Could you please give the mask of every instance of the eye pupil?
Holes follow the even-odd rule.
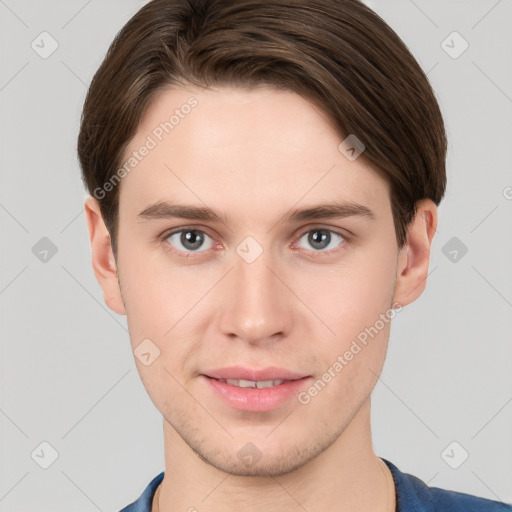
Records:
[[[308,241],[312,246],[317,248],[322,249],[328,246],[330,241],[330,232],[327,230],[315,230],[311,231],[308,237]],[[320,232],[320,236],[316,236],[319,234]]]
[[[198,231],[194,230],[190,230],[188,231],[183,231],[181,235],[181,242],[185,248],[186,247],[192,250],[198,249],[202,244],[204,240],[202,235]]]

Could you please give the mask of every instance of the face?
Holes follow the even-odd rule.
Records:
[[[277,475],[302,466],[336,442],[369,397],[384,363],[396,289],[399,257],[387,184],[361,157],[351,161],[337,148],[343,140],[323,113],[293,92],[261,88],[248,90],[224,88],[209,91],[191,88],[166,90],[154,100],[127,151],[126,158],[138,151],[137,163],[124,176],[120,193],[117,273],[122,294],[117,311],[127,315],[132,347],[136,354],[145,353],[145,365],[136,357],[136,365],[149,396],[164,418],[165,425],[205,461],[222,470],[243,475]]]

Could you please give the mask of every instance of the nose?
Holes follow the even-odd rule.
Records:
[[[235,253],[233,259],[233,268],[223,284],[222,294],[221,303],[220,329],[224,335],[234,339],[242,340],[250,344],[255,344],[278,340],[289,336],[292,328],[294,296],[283,282],[287,280],[270,256],[270,251],[264,251],[258,258],[250,263]]]

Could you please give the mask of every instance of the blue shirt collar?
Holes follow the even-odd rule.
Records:
[[[429,487],[420,479],[412,475],[402,472],[392,463],[386,459],[381,458],[391,471],[395,486],[396,512],[512,512],[512,505],[453,491]],[[124,508],[119,512],[151,512],[152,500],[158,486],[164,478],[164,472],[160,472],[148,485],[138,500]]]

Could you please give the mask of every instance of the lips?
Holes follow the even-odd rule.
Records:
[[[210,392],[234,409],[256,412],[262,412],[274,410],[290,402],[308,383],[313,377],[283,368],[273,367],[268,367],[261,369],[252,369],[239,366],[229,367],[209,370],[201,375]]]
[[[206,387],[204,388],[209,400],[210,395],[216,404],[218,399],[232,409],[249,412],[260,413],[274,411],[288,404],[294,403],[296,397],[311,381],[313,377],[281,368],[274,367],[259,369],[252,369],[233,366],[229,368],[222,368],[210,371],[200,376]]]

